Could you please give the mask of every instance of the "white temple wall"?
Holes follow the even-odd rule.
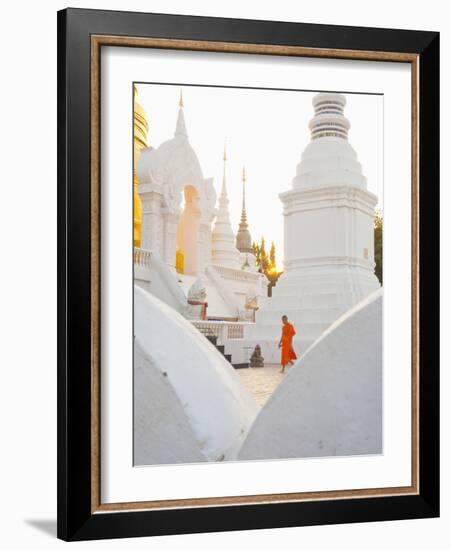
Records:
[[[288,233],[287,253],[286,260],[291,261],[303,258],[309,258],[345,255],[345,220],[346,212],[342,209],[333,207],[329,208],[300,211],[299,214],[293,213],[284,218],[289,225],[287,233]]]
[[[162,194],[152,190],[149,184],[140,185],[140,195],[142,203],[142,217],[141,240],[141,247],[148,250],[154,250],[161,254],[163,253],[163,228],[161,208],[162,198]]]
[[[163,215],[163,259],[171,269],[175,271],[176,250],[177,228],[179,217],[178,213],[166,212]]]
[[[204,272],[206,268],[211,262],[211,229],[209,225],[201,222],[199,229],[199,264],[198,264],[200,272]]]
[[[375,198],[372,194],[359,190],[355,191],[345,187],[331,189],[323,188],[314,191],[310,190],[282,193],[281,198],[284,203],[286,246],[285,251],[286,267],[290,271],[294,260],[319,257],[325,258],[330,257],[365,258],[365,249],[367,249],[368,261],[372,262],[374,255],[374,224],[374,212]]]
[[[284,254],[283,258],[284,272],[286,272],[287,268],[287,261],[293,257],[292,251],[293,245],[295,238],[294,230],[295,231],[293,220],[291,217],[284,215]]]
[[[368,260],[374,270],[374,216],[370,216],[365,212],[358,210],[356,212],[356,223],[357,227],[356,236],[356,257]],[[366,254],[364,253],[366,248]]]

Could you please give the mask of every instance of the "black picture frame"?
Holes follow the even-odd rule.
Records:
[[[155,14],[78,9],[58,11],[58,537],[65,540],[79,540],[254,529],[310,525],[437,517],[439,513],[439,33],[429,32]],[[293,46],[339,50],[410,53],[418,55],[419,65],[418,95],[419,105],[418,133],[419,145],[419,417],[419,494],[409,495],[210,507],[128,511],[97,513],[92,510],[91,367],[92,342],[91,292],[91,35],[104,35]]]

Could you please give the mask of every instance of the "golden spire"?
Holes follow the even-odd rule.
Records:
[[[184,108],[183,95],[183,91],[181,87],[180,91],[179,102],[179,106],[180,108]]]
[[[148,133],[149,127],[146,113],[143,108],[138,102],[138,90],[136,85],[134,85],[134,130],[133,134],[134,142],[133,186],[134,208],[134,246],[138,247],[141,246],[142,205],[138,190],[138,177],[136,171],[136,164],[141,151],[148,146]]]

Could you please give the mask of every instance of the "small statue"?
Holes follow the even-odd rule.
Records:
[[[188,304],[188,318],[194,319],[207,320],[207,310],[208,304],[206,300],[207,296],[204,280],[199,276],[196,280],[191,286],[188,292],[187,300]]]
[[[264,367],[264,358],[261,354],[261,349],[260,345],[257,344],[251,356],[250,361],[250,367]]]

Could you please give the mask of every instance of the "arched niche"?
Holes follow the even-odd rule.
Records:
[[[182,189],[183,197],[182,210],[177,227],[176,238],[176,245],[177,249],[183,256],[183,271],[187,274],[196,274],[199,270],[200,247],[199,232],[201,216],[201,209],[199,203],[199,194],[195,187],[191,185],[187,185]]]

